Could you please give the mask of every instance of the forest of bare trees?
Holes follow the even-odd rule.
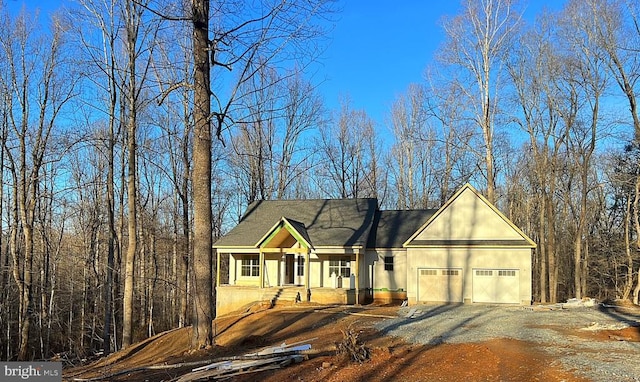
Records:
[[[243,1],[79,0],[51,15],[13,12],[0,0],[0,228],[0,360],[48,359],[59,353],[74,359],[113,351],[169,328],[194,325],[194,348],[215,345],[210,321],[215,315],[215,266],[210,244],[232,227],[249,202],[262,199],[376,197],[384,209],[437,208],[463,184],[470,181],[535,241],[533,293],[536,302],[556,302],[575,297],[640,301],[640,118],[636,95],[640,71],[640,5],[625,0],[568,0],[560,11],[545,11],[526,19],[522,3],[510,0],[464,0],[459,14],[441,20],[445,37],[432,62],[425,62],[424,82],[412,84],[390,105],[385,122],[376,122],[345,94],[334,111],[326,106],[315,73],[340,7],[328,0],[285,1],[281,0]]]

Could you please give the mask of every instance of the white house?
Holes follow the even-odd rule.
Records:
[[[376,199],[273,200],[253,202],[236,227],[213,245],[217,253],[218,270],[216,285],[217,314],[225,314],[252,302],[292,300],[337,304],[362,303],[373,300],[408,300],[409,304],[422,303],[486,303],[531,304],[531,258],[535,243],[472,187],[467,183],[438,210],[379,210]]]

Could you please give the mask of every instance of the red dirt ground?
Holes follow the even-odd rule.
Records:
[[[515,340],[499,339],[478,343],[425,346],[408,344],[396,338],[381,335],[371,327],[386,316],[395,316],[398,307],[334,308],[315,306],[298,306],[261,310],[215,319],[216,346],[209,350],[189,351],[190,328],[177,329],[160,334],[88,365],[65,369],[63,377],[64,381],[83,380],[136,381],[170,381],[198,366],[191,364],[180,367],[156,370],[140,369],[152,365],[168,365],[210,360],[223,356],[239,355],[261,347],[308,340],[312,347],[308,360],[282,369],[235,377],[232,381],[262,381],[273,382],[290,381],[327,382],[350,381],[496,381],[585,381],[568,370],[564,370],[535,344]],[[344,338],[341,330],[356,329],[362,342],[371,350],[372,358],[361,364],[353,363],[341,356],[336,355],[336,344]],[[577,335],[606,340],[640,340],[640,332],[635,327],[620,331],[582,331]]]

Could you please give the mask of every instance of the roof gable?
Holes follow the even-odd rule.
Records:
[[[535,247],[535,243],[494,206],[473,188],[470,184],[466,184],[455,194],[421,227],[405,242],[403,246],[481,245],[497,245]]]
[[[287,238],[291,237],[304,248],[312,248],[311,242],[306,229],[303,223],[287,219],[286,217],[282,217],[280,221],[273,226],[255,245],[255,247],[280,247]]]

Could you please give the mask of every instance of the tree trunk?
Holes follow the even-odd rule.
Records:
[[[589,295],[588,284],[589,260],[589,241],[588,239],[584,241],[583,257],[582,266],[581,272],[582,271],[581,279],[582,285],[582,297],[585,297]]]
[[[108,166],[106,183],[107,189],[107,204],[108,226],[109,233],[107,247],[107,258],[106,277],[104,289],[104,314],[103,347],[106,356],[111,352],[111,328],[113,317],[112,313],[115,257],[117,237],[115,218],[115,153],[116,131],[115,127],[116,121],[117,93],[115,67],[115,58],[114,54],[115,42],[113,38],[109,38],[109,60],[108,64],[109,72],[108,80],[109,86],[109,122],[107,158],[108,162]],[[117,350],[117,345],[113,347]]]
[[[82,282],[82,303],[80,313],[80,319],[79,348],[84,354],[85,346],[85,337],[88,337],[85,335],[86,329],[86,313],[88,301],[88,287],[87,278],[88,258],[90,254],[85,253],[85,258],[83,263]]]
[[[626,265],[627,269],[622,295],[622,300],[628,300],[631,294],[633,286],[633,258],[631,250],[630,234],[631,228],[631,207],[632,203],[631,194],[627,195],[626,207],[624,215],[624,239],[625,253],[627,261]],[[616,276],[619,273],[615,272]]]
[[[547,248],[548,264],[549,292],[549,302],[553,303],[557,303],[558,275],[559,267],[557,261],[555,233],[555,224],[552,197],[555,191],[555,186],[551,187],[548,195],[546,204],[547,212],[547,238],[548,244]]]
[[[138,28],[140,24],[140,17],[137,3],[132,0],[126,0],[126,50],[128,55],[127,68],[128,85],[126,97],[127,109],[127,166],[128,170],[127,177],[127,198],[128,214],[127,218],[128,244],[125,261],[123,311],[123,348],[129,346],[133,340],[133,325],[134,319],[133,315],[135,272],[135,262],[138,249],[137,236],[138,227],[137,216],[137,123],[137,86],[136,51],[138,35]]]
[[[582,299],[582,283],[581,279],[582,271],[582,231],[581,229],[582,223],[578,223],[578,228],[576,234],[576,238],[574,242],[574,294],[577,299]]]
[[[5,251],[4,242],[5,235],[0,233],[0,291],[2,291],[0,296],[1,301],[8,301],[9,281],[10,277],[8,273],[10,269],[9,262],[9,253]],[[2,108],[2,119],[0,122],[1,135],[0,140],[3,144],[0,144],[0,179],[4,179],[5,159],[5,145],[7,137],[8,119],[7,110]],[[9,334],[10,330],[7,330],[7,336],[2,339],[6,345],[6,350],[3,354],[4,349],[0,348],[0,359],[10,359],[9,354],[11,339]],[[2,220],[5,206],[4,181],[0,181],[0,220]],[[6,321],[9,329],[10,315],[8,311],[0,317],[0,324]],[[8,220],[9,226],[11,225],[10,220]],[[0,327],[4,333],[4,328]]]
[[[125,260],[124,285],[123,316],[123,340],[122,347],[124,348],[132,344],[133,322],[134,277],[135,269],[135,259],[137,251],[136,209],[135,156],[135,123],[130,121],[128,129],[128,169],[127,186],[128,208],[128,245]]]
[[[124,301],[124,286],[125,270],[123,266],[123,259],[126,263],[126,255],[124,247],[124,239],[126,235],[125,218],[125,197],[119,198],[118,217],[118,245],[116,255],[116,272],[114,272],[114,287],[119,300]],[[125,195],[127,191],[126,170],[126,155],[120,155],[119,188],[119,195]],[[115,320],[115,328],[124,327],[124,314],[123,309],[116,309],[114,304]],[[125,101],[121,100],[119,105],[120,109],[120,116],[126,115],[125,108],[126,108]],[[124,348],[124,340],[122,335],[121,339],[120,348]]]
[[[209,18],[209,0],[192,0],[194,72],[194,119],[195,123],[193,149],[193,194],[194,216],[193,269],[194,313],[192,347],[198,349],[213,345],[212,326],[213,313],[212,266],[212,252],[211,171],[212,165],[211,160],[212,140],[210,116],[210,91],[209,30],[208,26]]]
[[[49,281],[51,276],[49,271],[50,261],[50,254],[48,246],[46,245],[44,237],[54,233],[49,228],[46,233],[44,230],[44,223],[43,225],[43,234],[40,241],[42,248],[42,262],[40,272],[40,299],[39,326],[40,352],[40,358],[44,359],[48,357],[49,349],[49,342],[44,339],[49,336],[47,332],[46,334],[47,322],[51,319],[48,316]]]
[[[17,208],[20,212],[16,219],[20,218],[24,243],[24,260],[20,268],[14,269],[14,273],[21,273],[20,277],[16,280],[20,285],[20,341],[18,353],[18,360],[23,361],[28,360],[28,348],[30,336],[30,319],[32,308],[32,284],[33,262],[33,220],[35,204],[36,184],[35,185],[36,177],[31,177],[27,184],[26,138],[23,134],[20,138],[20,168],[18,177],[17,200],[18,203]],[[26,125],[26,120],[23,120],[23,132],[27,132]],[[27,113],[23,111],[23,117],[26,117]],[[33,174],[37,173],[34,165]],[[17,267],[18,262],[15,263]]]
[[[151,258],[151,262],[152,270],[153,274],[148,286],[148,305],[147,334],[149,338],[155,334],[154,311],[154,295],[157,282],[159,276],[158,273],[157,244],[156,242],[157,240],[155,231],[156,230],[152,228],[149,239],[150,252]]]
[[[189,259],[191,251],[191,246],[189,220],[189,205],[187,197],[188,193],[188,181],[186,181],[183,190],[185,192],[182,204],[182,239],[180,242],[179,260],[178,264],[179,268],[178,276],[179,280],[178,283],[180,296],[179,327],[188,326],[189,284]]]
[[[21,315],[20,320],[21,324],[20,333],[20,344],[18,352],[18,360],[25,361],[29,359],[28,350],[30,335],[30,318],[32,307],[32,282],[33,260],[33,232],[32,227],[28,224],[23,223],[23,232],[25,243],[25,251],[23,279],[23,285],[20,298],[21,310],[20,308]]]
[[[489,80],[490,73],[489,68],[486,68],[484,77],[487,81],[483,103],[482,108],[483,106],[482,128],[485,146],[485,160],[487,183],[487,198],[491,204],[495,204],[496,200],[495,187],[496,187],[494,161],[493,136],[494,126],[493,128],[492,114],[490,109]],[[484,59],[488,60],[488,56]]]
[[[539,217],[539,249],[540,273],[539,277],[540,291],[540,303],[547,303],[547,296],[548,264],[547,247],[548,243],[547,230],[545,230],[546,223],[546,207],[547,199],[544,195],[540,198]]]
[[[633,214],[634,216],[634,225],[636,233],[636,243],[635,247],[636,253],[640,250],[640,211],[637,210],[640,206],[640,176],[636,176],[635,191]],[[633,303],[638,305],[640,300],[640,268],[637,273],[637,277],[636,284],[633,294]]]
[[[184,129],[182,147],[182,152],[183,172],[180,196],[182,219],[182,238],[180,247],[179,270],[178,276],[179,280],[178,285],[179,287],[180,297],[179,328],[188,325],[189,284],[189,260],[191,252],[191,242],[189,200],[190,171],[191,165],[189,154],[190,120],[190,104],[188,101],[189,94],[185,92],[183,105],[184,111]]]

